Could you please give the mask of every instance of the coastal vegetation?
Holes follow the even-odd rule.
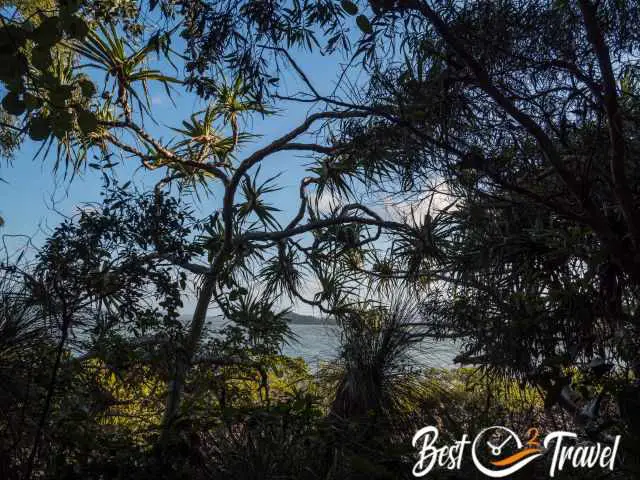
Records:
[[[0,268],[0,479],[410,479],[418,453],[412,440],[418,430],[432,424],[449,444],[494,425],[504,425],[524,436],[529,430],[576,432],[582,445],[621,445],[613,470],[564,469],[555,478],[636,478],[640,469],[640,322],[637,311],[640,282],[640,96],[640,6],[615,0],[391,1],[29,0],[3,2],[0,14],[0,149],[8,175],[32,151],[48,172],[70,185],[101,178],[100,196],[83,199],[32,249],[12,251],[4,241]],[[338,326],[341,344],[334,358],[313,371],[301,359],[284,357],[281,346],[291,340],[291,305],[305,306]],[[414,355],[425,340],[453,340],[461,347],[457,370],[427,369]],[[484,478],[469,461],[454,469],[434,469],[431,478]],[[548,478],[550,455],[520,470],[514,478]],[[333,60],[335,88],[327,87],[325,70],[306,62]],[[228,320],[220,329],[206,323],[211,310]],[[159,115],[156,107],[162,100],[175,104],[172,115]],[[277,121],[279,130],[264,139],[260,127]],[[0,230],[19,220],[3,213]]]

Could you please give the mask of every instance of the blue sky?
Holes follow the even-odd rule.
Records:
[[[0,186],[0,214],[5,219],[4,234],[32,234],[38,230],[38,225],[55,225],[61,217],[50,208],[55,205],[56,210],[69,215],[78,203],[96,200],[102,183],[100,173],[89,168],[83,171],[71,182],[61,174],[53,175],[53,158],[34,157],[41,144],[27,141],[16,154],[12,165],[1,167],[0,175],[7,183]],[[147,123],[147,127],[154,135],[170,138],[173,134],[168,127],[181,127],[180,122],[191,114],[203,108],[205,103],[195,95],[182,91],[173,94],[174,106],[161,87],[153,85],[151,89],[152,111],[159,125]],[[268,143],[303,121],[308,111],[308,105],[288,102],[276,105],[281,111],[265,118],[254,116],[246,122],[245,130],[261,136],[244,146],[239,158]],[[339,66],[335,58],[324,57],[317,55],[298,56],[297,60],[313,80],[327,92],[334,85]],[[298,158],[299,154],[287,152],[269,159],[261,168],[265,178],[279,172],[285,172],[281,178],[285,186],[297,185],[303,170],[302,165],[310,160]],[[116,168],[116,174],[123,179],[133,176],[140,185],[153,185],[156,174],[144,171],[136,171],[139,165],[134,159],[121,159],[121,166]],[[292,205],[287,201],[289,190],[273,194],[273,200],[285,208]],[[293,76],[283,78],[286,90],[295,91],[300,85]]]
[[[10,252],[15,255],[25,247],[29,253],[35,252],[27,240],[27,236],[35,248],[42,244],[47,235],[65,216],[72,215],[82,203],[99,201],[102,184],[101,172],[88,168],[81,172],[71,182],[61,174],[53,175],[53,158],[34,157],[40,145],[27,140],[17,153],[11,165],[0,168],[0,175],[7,183],[0,184],[0,214],[6,223],[0,232]],[[260,176],[265,179],[281,172],[279,183],[283,188],[269,197],[272,204],[281,209],[285,219],[294,215],[298,205],[298,187],[300,179],[304,174],[305,164],[311,163],[311,157],[296,152],[283,152],[264,160]],[[175,107],[159,84],[151,87],[151,100],[153,114],[159,125],[147,123],[147,127],[156,137],[163,136],[167,139],[174,135],[168,127],[180,127],[181,121],[205,106],[202,100],[194,95],[181,90],[173,96]],[[309,110],[309,105],[297,103],[278,103],[278,114],[262,118],[258,116],[249,119],[244,130],[261,136],[246,145],[239,155],[239,159],[290,130],[303,121]],[[330,94],[334,88],[345,58],[298,51],[293,53],[297,61],[321,93]],[[125,158],[113,160],[122,162],[115,169],[116,176],[123,181],[131,179],[142,189],[152,187],[161,174],[138,169],[139,163],[133,158]],[[281,76],[280,94],[291,94],[304,89],[299,79],[291,72]],[[210,213],[220,207],[219,197],[213,196],[200,202],[198,208],[202,214]],[[98,76],[93,78],[100,89],[104,77]],[[188,304],[184,311],[190,311]]]

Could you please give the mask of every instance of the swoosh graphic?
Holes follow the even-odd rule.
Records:
[[[541,450],[533,449],[526,450],[537,450],[534,452],[530,452],[525,456],[516,461],[517,462],[504,467],[499,470],[493,470],[488,468],[482,464],[477,455],[478,449],[478,444],[488,431],[500,430],[508,433],[515,439],[519,449],[525,448],[516,433],[506,427],[498,426],[494,426],[483,429],[476,437],[472,445],[471,452],[473,462],[477,469],[486,476],[492,478],[504,478],[518,471],[544,454]],[[498,462],[508,461],[505,459]]]
[[[510,465],[515,463],[522,459],[527,457],[533,454],[541,452],[542,450],[535,448],[528,448],[512,455],[504,459],[490,463],[498,467],[502,467]]]

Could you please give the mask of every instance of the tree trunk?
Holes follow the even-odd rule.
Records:
[[[162,428],[160,442],[160,446],[165,446],[179,409],[184,386],[187,374],[191,363],[199,345],[203,330],[209,305],[213,296],[215,279],[213,275],[208,275],[203,282],[202,288],[199,294],[196,307],[190,327],[189,335],[183,349],[178,355],[176,359],[176,370],[174,378],[170,383],[166,406],[162,423]]]

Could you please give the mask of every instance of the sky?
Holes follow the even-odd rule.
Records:
[[[56,226],[67,217],[74,215],[87,204],[99,201],[103,182],[101,172],[90,168],[79,171],[71,181],[63,172],[53,173],[53,158],[35,157],[41,145],[27,140],[15,155],[11,165],[0,165],[0,177],[7,183],[0,183],[0,215],[5,222],[0,231],[0,237],[13,259],[26,250],[27,257],[32,256]],[[310,154],[299,152],[280,152],[261,162],[260,178],[265,179],[279,174],[277,181],[282,190],[269,194],[267,201],[282,210],[277,216],[284,225],[296,214],[299,204],[299,183],[313,159]],[[349,56],[337,54],[329,56],[297,50],[289,52],[322,95],[343,94],[345,89],[366,83],[366,74],[356,66],[341,77],[344,65],[349,63]],[[180,128],[182,121],[206,107],[206,102],[183,89],[175,90],[170,100],[161,84],[150,83],[150,99],[152,114],[157,123],[146,122],[145,127],[155,137],[167,140],[176,135],[170,127]],[[241,129],[258,137],[244,145],[237,157],[239,161],[302,123],[312,107],[304,103],[278,101],[275,105],[278,113],[264,117],[256,115],[247,120]],[[138,159],[114,156],[111,161],[121,163],[110,172],[122,183],[131,180],[140,191],[151,190],[164,171],[152,172],[141,169]],[[380,198],[376,210],[385,216],[400,218],[404,215],[412,215],[419,222],[426,210],[427,204],[391,204],[389,198]],[[283,69],[278,93],[285,96],[308,90],[293,69]],[[196,214],[202,218],[221,208],[221,199],[214,188],[213,195],[198,199],[193,196],[187,199],[196,209]],[[318,314],[305,304],[295,304],[292,309],[303,314]],[[104,75],[89,72],[100,92],[104,83]],[[195,297],[188,296],[182,313],[191,313],[195,304]],[[166,61],[156,65],[167,73],[180,77]],[[331,199],[322,198],[319,206],[328,208]],[[174,46],[179,52],[182,40],[177,39]],[[314,285],[308,284],[307,293],[314,291]]]
[[[100,172],[89,168],[79,172],[73,180],[64,177],[63,172],[53,173],[53,158],[35,157],[40,145],[27,140],[17,152],[11,164],[0,167],[0,177],[7,183],[0,183],[0,215],[5,222],[0,233],[10,255],[15,257],[24,250],[31,256],[65,216],[71,216],[86,203],[99,201],[103,182]],[[306,167],[313,160],[308,155],[292,152],[282,152],[264,160],[261,171],[261,178],[265,179],[280,173],[278,183],[283,189],[268,196],[271,203],[282,210],[282,218],[290,218],[295,215],[298,205],[298,186]],[[200,98],[183,90],[173,95],[173,104],[159,84],[151,84],[150,95],[153,115],[159,125],[146,124],[148,130],[155,136],[167,139],[174,135],[168,127],[181,127],[181,121],[207,105]],[[300,124],[308,114],[309,108],[307,104],[289,102],[276,104],[280,111],[265,118],[258,116],[251,118],[244,126],[244,130],[260,136],[245,146],[238,156],[239,160]],[[292,55],[321,93],[332,94],[346,58],[295,51]],[[141,170],[137,160],[125,157],[115,158],[111,161],[121,161],[112,173],[122,182],[132,179],[141,190],[151,188],[159,178],[159,173]],[[305,89],[293,71],[281,76],[280,93],[289,95]],[[205,215],[213,212],[221,206],[219,196],[214,195],[197,203],[198,212]],[[94,80],[100,91],[104,76],[94,76]],[[193,303],[190,299],[185,306],[185,313],[192,309]],[[295,308],[303,313],[312,313],[306,308]]]
[[[16,154],[11,165],[0,168],[0,177],[7,182],[0,187],[0,214],[5,220],[3,234],[8,235],[26,234],[34,236],[36,245],[43,239],[41,230],[56,225],[62,217],[53,209],[67,215],[72,213],[75,207],[83,202],[98,200],[102,181],[100,172],[89,168],[79,173],[72,181],[64,178],[63,172],[53,175],[53,158],[36,157],[36,153],[41,144],[27,140]],[[182,91],[173,95],[174,106],[160,85],[152,85],[151,92],[152,113],[160,125],[147,124],[147,129],[157,136],[172,137],[171,127],[181,127],[181,121],[188,119],[192,113],[202,109],[206,104],[195,95]],[[252,117],[245,125],[246,131],[260,136],[246,145],[238,156],[240,158],[263,146],[296,126],[304,120],[308,111],[308,105],[289,102],[287,105],[277,104],[281,111],[263,119],[259,116]],[[309,158],[301,158],[299,154],[287,152],[269,159],[261,169],[265,178],[279,172],[283,173],[281,179],[284,186],[296,188],[305,163],[309,163]],[[298,61],[318,85],[333,86],[339,66],[335,59],[316,55],[299,56]],[[124,157],[114,173],[122,179],[132,177],[141,185],[153,185],[155,176],[149,172],[137,170],[139,165],[134,159]],[[270,198],[285,208],[293,206],[287,201],[290,191],[286,188]],[[291,76],[283,83],[291,90],[296,89],[299,83]]]

